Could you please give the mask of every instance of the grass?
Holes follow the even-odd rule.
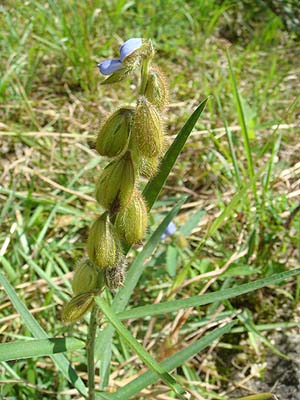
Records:
[[[297,43],[294,36],[285,31],[281,19],[265,7],[258,10],[236,2],[167,0],[158,2],[101,1],[89,0],[81,2],[70,1],[26,2],[6,0],[0,7],[0,21],[3,33],[0,37],[0,117],[0,225],[0,257],[5,278],[31,313],[26,315],[31,325],[24,324],[5,292],[1,291],[1,342],[28,340],[33,335],[44,343],[46,354],[51,354],[46,337],[84,340],[87,329],[86,322],[67,327],[60,322],[61,305],[70,295],[70,278],[76,262],[84,253],[88,227],[97,210],[93,197],[95,182],[104,162],[94,152],[96,132],[103,117],[118,106],[120,99],[130,103],[134,100],[130,83],[109,88],[100,85],[101,79],[95,66],[98,61],[117,55],[119,43],[128,38],[141,36],[152,38],[157,49],[157,60],[170,81],[171,103],[165,117],[167,130],[172,140],[201,100],[210,95],[206,108],[172,170],[164,189],[155,203],[148,239],[184,193],[190,196],[175,219],[180,233],[158,244],[141,275],[130,299],[129,308],[120,311],[124,327],[162,365],[194,398],[225,399],[241,396],[232,390],[240,384],[235,374],[237,362],[243,369],[263,362],[274,331],[292,332],[297,329],[296,313],[299,297],[299,277],[294,276],[287,282],[265,284],[255,291],[240,293],[238,289],[265,280],[270,283],[274,274],[288,274],[299,265],[299,163],[298,122]],[[48,356],[1,363],[1,397],[71,399],[81,398]],[[168,386],[155,380],[155,372],[147,370],[122,336],[115,334],[112,344],[112,360],[108,383],[112,390],[121,387],[119,395],[142,399],[166,399],[174,397]],[[86,384],[85,351],[79,346],[65,354],[81,379]],[[201,299],[201,295],[215,297],[213,303],[188,303],[188,299]],[[66,357],[60,353],[51,356],[59,361],[67,373]],[[108,379],[107,371],[99,368],[96,379]],[[217,297],[230,291],[239,293],[239,297]],[[128,254],[133,261],[141,253],[134,249]],[[171,312],[165,312],[164,304],[175,304]],[[111,295],[107,292],[105,302],[111,302]],[[226,55],[226,48],[230,54],[231,68]],[[233,318],[236,322],[234,328],[229,324]],[[110,392],[107,398],[119,398]]]

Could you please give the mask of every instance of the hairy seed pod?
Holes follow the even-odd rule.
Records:
[[[131,201],[127,207],[123,210],[118,213],[116,218],[115,223],[116,228],[119,235],[126,244],[131,245],[140,242],[144,236],[147,226],[148,221],[147,208],[144,200],[141,193],[137,190],[135,190]]]
[[[86,259],[81,262],[75,270],[72,282],[72,286],[73,294],[76,295],[93,290],[97,287],[97,282],[98,274],[93,263]]]
[[[95,291],[92,291],[81,293],[72,298],[68,303],[64,305],[62,312],[62,316],[61,317],[63,322],[67,323],[71,323],[76,321],[82,318],[91,308],[94,302]]]
[[[163,147],[163,131],[161,118],[157,110],[144,96],[140,96],[138,102],[136,110],[133,121],[132,130],[132,134],[136,143],[139,153],[143,156],[150,157],[154,157],[158,156],[162,153]]]
[[[100,177],[96,187],[96,198],[98,203],[113,214],[125,207],[126,207],[130,200],[135,186],[135,169],[130,150],[128,151],[120,159],[113,161],[104,169],[102,174]]]
[[[162,72],[156,67],[155,67],[150,70],[145,90],[145,95],[150,102],[160,110],[164,110],[168,103],[169,96],[168,87],[166,80]]]
[[[121,108],[112,114],[105,122],[101,128],[98,135],[96,143],[96,149],[99,154],[103,156],[111,157],[115,157],[121,154],[125,149],[127,145],[131,127],[131,122],[133,117],[134,111],[132,108]]]
[[[140,175],[148,179],[153,177],[157,174],[160,160],[156,157],[148,158],[150,157],[141,157],[139,161],[139,165],[138,170]]]
[[[104,272],[104,277],[106,285],[109,289],[114,290],[115,290],[123,286],[125,279],[127,265],[125,257],[122,257],[121,261],[117,264],[111,268],[107,268]]]
[[[116,264],[120,259],[122,254],[120,244],[115,228],[112,224],[109,219],[108,213],[104,213],[93,223],[90,229],[87,244],[87,248],[89,259],[98,267],[104,269],[112,266]]]

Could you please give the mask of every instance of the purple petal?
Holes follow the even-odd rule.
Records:
[[[131,54],[136,50],[142,46],[142,39],[140,38],[132,38],[123,43],[123,44],[120,48],[120,60],[123,62],[125,58],[129,56]]]
[[[166,229],[165,233],[168,235],[173,235],[176,231],[176,225],[172,222],[170,222]]]
[[[165,231],[161,236],[161,239],[165,239],[168,236],[173,235],[176,231],[177,230],[176,225],[172,222],[170,222]]]
[[[117,59],[113,59],[111,60],[107,60],[97,65],[100,71],[103,75],[110,75],[114,72],[122,68],[123,66],[121,61]]]

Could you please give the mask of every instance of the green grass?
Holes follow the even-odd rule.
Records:
[[[94,152],[96,134],[103,117],[122,103],[134,102],[134,87],[129,85],[101,86],[101,77],[96,67],[97,62],[117,55],[119,44],[128,38],[141,36],[153,39],[157,51],[156,58],[170,82],[171,104],[165,115],[165,127],[172,139],[202,100],[210,96],[203,112],[174,166],[154,206],[144,252],[130,249],[132,284],[124,299],[121,291],[114,301],[111,294],[106,293],[104,302],[123,306],[105,310],[108,318],[121,318],[124,329],[112,336],[113,330],[103,316],[101,324],[104,329],[98,339],[97,355],[101,358],[96,375],[102,379],[102,388],[108,384],[116,393],[98,393],[99,398],[159,398],[164,394],[175,397],[167,385],[157,380],[156,370],[146,370],[142,361],[136,356],[138,343],[188,392],[209,399],[229,399],[234,393],[227,393],[239,359],[243,368],[263,362],[275,330],[294,332],[298,327],[295,318],[299,297],[299,276],[292,276],[299,265],[299,220],[297,212],[299,170],[297,60],[297,44],[294,34],[285,31],[282,20],[265,6],[247,6],[247,2],[198,0],[188,2],[181,0],[151,2],[86,0],[81,2],[56,0],[41,2],[33,0],[26,2],[7,0],[0,5],[0,206],[0,252],[2,285],[1,298],[1,343],[16,342],[11,351],[17,362],[5,357],[0,367],[1,383],[0,396],[21,399],[34,398],[75,399],[74,384],[83,393],[86,380],[85,353],[81,345],[87,333],[86,321],[65,327],[60,321],[61,304],[70,296],[71,272],[84,253],[88,226],[98,210],[93,198],[95,183],[104,163]],[[178,233],[164,241],[160,240],[161,223],[173,217],[178,226]],[[20,343],[33,343],[41,341],[40,349],[30,359]],[[53,345],[46,338],[57,340],[65,354],[53,354]],[[156,200],[155,185],[146,187],[151,204]],[[175,207],[186,193],[190,197],[180,209]],[[290,277],[288,281],[273,281],[274,275]],[[159,177],[161,183],[167,176],[166,168]],[[174,160],[170,156],[167,161],[171,169]],[[228,369],[221,368],[220,357]],[[104,340],[113,337],[111,346]],[[66,344],[58,340],[66,336]],[[232,351],[221,351],[222,346]],[[270,350],[278,352],[277,345]]]

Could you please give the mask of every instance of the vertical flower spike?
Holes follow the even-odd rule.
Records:
[[[135,169],[130,151],[127,151],[120,159],[111,162],[104,170],[98,181],[96,189],[96,198],[98,203],[113,214],[126,207],[131,199],[135,184]]]
[[[127,145],[129,138],[134,111],[133,109],[128,107],[129,108],[121,108],[111,115],[105,122],[101,128],[98,135],[96,143],[96,149],[99,154],[104,156],[111,157],[115,157],[121,154],[125,149]]]
[[[119,240],[116,233],[115,228],[111,223],[109,219],[108,213],[105,213],[97,219],[92,225],[89,234],[87,244],[87,248],[89,259],[98,267],[104,269],[112,266],[119,262],[121,255],[121,249]]]
[[[147,212],[147,208],[144,200],[141,193],[137,190],[135,190],[131,201],[127,207],[119,213],[117,215],[115,223],[118,233],[124,242],[129,245],[140,242],[144,236],[146,231],[148,220]]]
[[[145,90],[145,95],[150,102],[154,105],[160,110],[164,110],[168,103],[169,94],[168,89],[167,83],[165,78],[161,71],[156,67],[152,67],[149,73],[148,79]]]
[[[140,96],[138,102],[133,122],[132,131],[133,138],[136,143],[138,150],[142,156],[150,157],[156,157],[162,154],[163,146],[163,131],[161,117],[156,109],[144,96]]]

